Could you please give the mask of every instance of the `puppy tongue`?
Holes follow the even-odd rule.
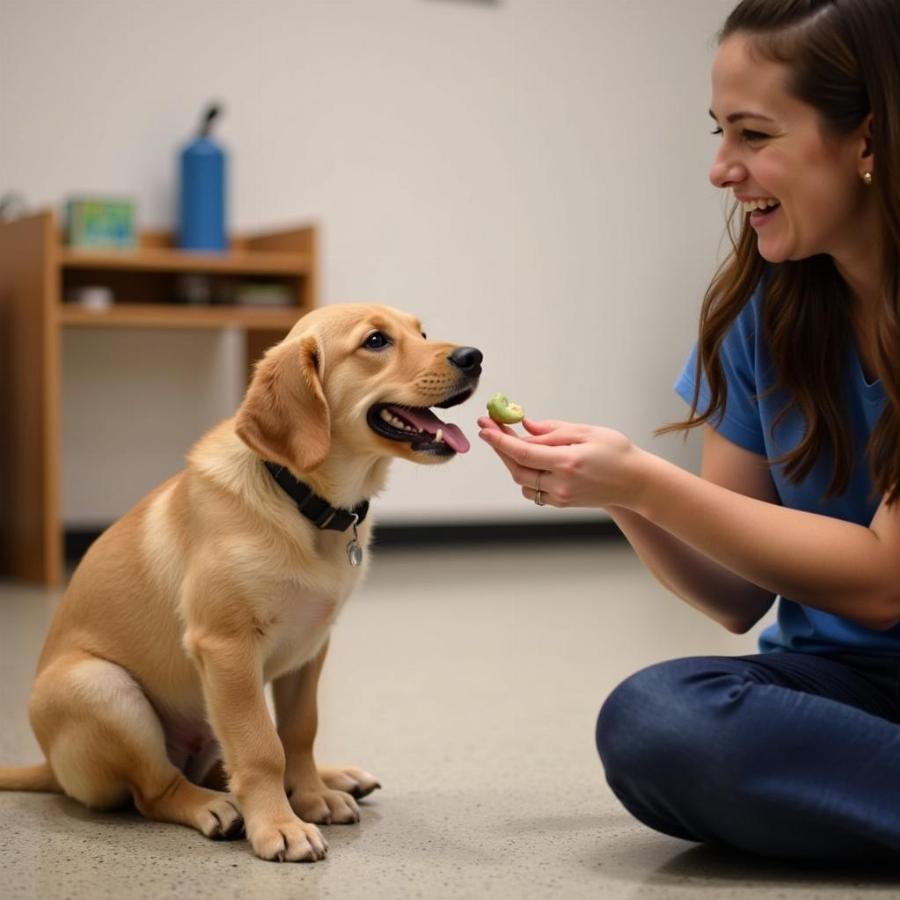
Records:
[[[469,451],[470,447],[469,442],[461,430],[457,425],[450,423],[445,423],[443,427],[443,441],[447,444],[454,450],[459,453],[465,453]]]
[[[429,409],[425,408],[391,407],[392,412],[413,426],[432,435],[436,435],[437,431],[441,429],[444,442],[458,453],[466,453],[470,448],[470,444],[460,428],[454,424],[444,422]]]

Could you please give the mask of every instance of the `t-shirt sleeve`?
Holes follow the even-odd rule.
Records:
[[[723,342],[720,356],[727,385],[725,412],[710,419],[711,426],[734,443],[752,452],[766,456],[766,447],[757,399],[756,356],[755,338],[756,326],[754,312],[755,304],[750,302],[732,325]],[[674,386],[677,394],[690,405],[693,399],[696,373],[697,350],[696,344]],[[709,405],[709,392],[706,377],[702,373],[697,410],[702,413]]]

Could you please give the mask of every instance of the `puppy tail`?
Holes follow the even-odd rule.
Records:
[[[62,789],[53,773],[49,763],[45,761],[39,764],[17,767],[0,767],[0,790],[62,793]]]

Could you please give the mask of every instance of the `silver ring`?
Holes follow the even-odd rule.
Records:
[[[543,498],[543,492],[537,489],[535,496],[534,501],[537,506],[541,507],[545,505]]]

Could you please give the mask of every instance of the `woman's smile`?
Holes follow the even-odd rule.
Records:
[[[749,223],[754,229],[758,230],[770,224],[775,219],[776,219],[781,208],[779,203],[778,205],[762,208],[755,209],[749,213]]]

